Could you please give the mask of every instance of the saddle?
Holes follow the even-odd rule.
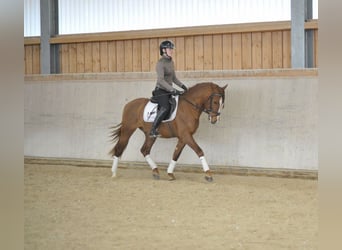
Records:
[[[159,107],[157,101],[152,97],[151,96],[150,100],[145,106],[143,114],[143,118],[145,122],[153,122],[155,118]],[[178,106],[178,101],[179,97],[178,95],[176,96],[171,96],[171,99],[170,97],[169,101],[171,105],[171,108],[169,113],[166,117],[162,122],[167,122],[171,121],[175,119]]]

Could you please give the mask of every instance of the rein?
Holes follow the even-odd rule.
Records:
[[[183,96],[184,100],[190,104],[195,108],[202,112],[204,112],[208,114],[209,116],[211,112],[212,113],[213,113],[218,116],[220,115],[220,112],[214,111],[212,109],[212,101],[214,96],[218,96],[223,97],[223,95],[218,93],[215,93],[211,94],[208,98],[209,101],[210,99],[210,108],[208,109],[204,108],[203,106],[201,107],[196,104],[193,103],[187,99]],[[224,104],[224,99],[223,102]]]

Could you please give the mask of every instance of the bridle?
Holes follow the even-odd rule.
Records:
[[[205,112],[206,113],[210,116],[210,113],[212,113],[217,116],[220,116],[220,112],[216,111],[213,111],[212,107],[213,101],[214,96],[220,96],[222,99],[222,107],[224,107],[224,95],[219,93],[212,93],[208,98],[208,100],[204,103],[208,103],[206,102],[210,101],[210,104],[209,109],[207,109],[203,106],[205,105],[199,106],[198,105],[193,103],[187,99],[183,96],[184,100],[186,101],[201,112]]]

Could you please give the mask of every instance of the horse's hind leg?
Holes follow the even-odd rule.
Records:
[[[156,138],[150,138],[146,133],[145,137],[145,141],[143,145],[140,150],[144,157],[147,162],[151,168],[152,170],[152,174],[154,179],[158,180],[160,179],[159,172],[158,168],[156,164],[150,156],[150,152],[153,145],[156,140]]]
[[[176,179],[173,172],[176,166],[177,161],[185,145],[186,144],[182,141],[180,140],[179,139],[175,149],[172,159],[169,164],[167,169],[168,177],[169,175],[169,180],[171,181]]]
[[[113,149],[113,154],[112,172],[112,177],[116,177],[116,173],[118,165],[119,159],[127,146],[129,139],[133,133],[136,129],[137,128],[128,128],[124,126],[123,125],[120,129],[120,135],[118,140],[116,144]]]

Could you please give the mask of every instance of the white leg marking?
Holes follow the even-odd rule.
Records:
[[[119,158],[115,156],[113,157],[112,170],[112,177],[116,177],[116,173],[118,165]]]
[[[146,155],[145,158],[148,163],[150,166],[152,170],[156,168],[157,168],[157,166],[155,162],[151,159],[150,155]]]
[[[172,160],[171,161],[169,164],[168,168],[167,169],[167,173],[173,173],[176,166],[176,161]]]
[[[204,156],[201,156],[200,158],[201,164],[202,162],[203,171],[206,172],[206,171],[210,170],[207,162]]]

